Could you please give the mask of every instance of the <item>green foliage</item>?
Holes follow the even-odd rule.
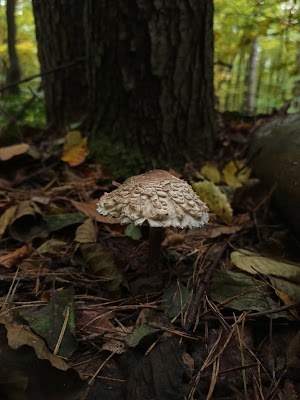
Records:
[[[135,174],[138,174],[147,169],[153,166],[150,160],[146,160],[145,156],[138,148],[132,147],[130,150],[122,143],[114,141],[114,135],[104,134],[106,133],[98,132],[92,136],[89,143],[90,154],[91,158],[97,161],[111,170],[116,177],[122,178],[126,178]]]
[[[45,119],[44,100],[42,95],[34,96],[28,91],[19,95],[12,95],[5,97],[0,98],[0,129],[9,126],[17,126],[28,125],[36,128],[40,128],[45,126]],[[5,130],[1,130],[1,134],[4,134]]]
[[[13,138],[16,132],[15,128],[22,125],[29,125],[37,128],[45,126],[45,115],[43,94],[37,91],[40,85],[41,80],[39,78],[20,85],[21,92],[19,96],[13,95],[8,95],[8,92],[2,92],[0,99],[0,122],[1,140],[8,141]],[[17,40],[16,44],[17,52],[21,69],[21,79],[35,74],[39,73],[39,64],[37,56],[37,47],[35,35],[35,30],[34,19],[32,11],[32,5],[30,0],[18,0],[16,6],[15,20],[17,27]],[[6,1],[0,0],[0,86],[5,86],[6,82],[6,73],[8,66],[7,36],[6,13]],[[2,129],[7,126],[9,129]]]
[[[247,80],[251,50],[254,39],[258,40],[258,61],[256,81],[256,112],[270,112],[274,108],[279,108],[288,100],[293,100],[297,79],[295,75],[300,55],[300,35],[299,30],[300,10],[298,2],[286,0],[275,2],[271,0],[237,0],[229,2],[222,0],[215,0],[215,21],[214,25],[215,33],[215,85],[218,102],[218,108],[222,111],[226,110],[233,111],[244,111],[245,97],[248,91]]]
[[[39,72],[39,64],[37,56],[37,47],[35,35],[35,30],[34,19],[32,11],[32,5],[30,0],[17,0],[15,19],[17,27],[17,41],[16,45],[19,61],[21,68],[22,78],[35,74]],[[4,0],[0,0],[0,85],[5,84],[6,70],[8,66],[7,41],[6,10],[6,3]],[[38,79],[30,82],[30,87],[36,89],[40,84],[40,80]]]

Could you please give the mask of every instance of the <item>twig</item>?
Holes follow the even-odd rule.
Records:
[[[45,76],[49,74],[54,73],[63,69],[66,69],[73,66],[83,62],[84,60],[85,62],[86,57],[83,57],[76,60],[62,65],[43,72],[38,73],[15,82],[13,82],[5,86],[0,89],[0,93],[1,93],[17,85],[25,83],[30,81],[39,77]]]

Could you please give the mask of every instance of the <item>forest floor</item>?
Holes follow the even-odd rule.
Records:
[[[189,163],[184,170],[171,172],[191,183],[196,191],[203,194],[211,210],[209,223],[201,229],[191,230],[166,229],[163,245],[162,270],[162,286],[158,287],[147,274],[148,237],[146,227],[123,226],[96,213],[96,204],[103,193],[113,189],[112,181],[117,178],[108,171],[85,160],[87,150],[85,141],[63,148],[63,139],[50,137],[47,133],[23,128],[19,143],[0,148],[0,399],[36,400],[81,399],[131,399],[187,400],[200,399],[300,399],[300,344],[299,321],[299,248],[297,242],[272,205],[272,192],[251,175],[249,149],[255,128],[262,120],[220,115],[220,126],[214,159],[201,166]],[[209,182],[210,188],[203,192],[202,181]]]

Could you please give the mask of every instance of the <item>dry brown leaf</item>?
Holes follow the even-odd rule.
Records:
[[[44,238],[48,236],[48,231],[45,220],[44,222],[41,212],[37,205],[34,202],[25,200],[27,201],[22,201],[18,204],[18,208],[10,225],[9,228],[10,235],[15,239],[22,242],[30,242],[36,238]]]
[[[8,269],[15,265],[16,263],[26,257],[31,253],[31,249],[29,245],[25,245],[20,248],[16,250],[11,253],[9,253],[0,257],[0,265],[1,265]]]
[[[277,289],[275,289],[275,291],[276,295],[280,298],[285,305],[291,305],[295,303],[287,294]],[[293,314],[295,318],[300,319],[299,315],[296,309],[290,309],[289,311]]]
[[[75,238],[76,242],[81,243],[95,243],[97,239],[97,229],[94,222],[91,218],[89,218],[82,224],[77,228]]]
[[[79,211],[86,215],[86,216],[96,220],[96,221],[108,224],[119,224],[120,222],[118,219],[106,217],[101,215],[96,211],[97,205],[98,200],[94,200],[87,202],[80,202],[73,200],[71,200],[72,205]]]
[[[30,148],[30,146],[29,145],[25,143],[20,143],[22,144],[18,144],[0,148],[0,160],[2,161],[6,161],[16,156],[27,153]]]
[[[29,346],[33,348],[38,358],[47,360],[56,368],[65,371],[70,368],[61,357],[56,356],[51,353],[48,349],[45,343],[42,338],[30,331],[30,328],[22,324],[17,323],[8,315],[0,317],[0,323],[4,324],[7,331],[7,337],[9,346],[13,349],[17,349],[25,345]]]
[[[87,310],[78,310],[76,313],[76,325],[78,333],[83,335],[96,334],[112,333],[115,328],[113,324],[110,321],[114,316],[112,311],[104,312],[86,309]]]

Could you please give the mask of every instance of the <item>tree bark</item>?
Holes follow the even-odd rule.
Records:
[[[85,41],[83,27],[84,5],[85,1],[59,0],[32,0],[33,9],[36,27],[36,33],[38,45],[38,55],[42,73],[65,65],[69,65],[68,67],[60,69],[53,73],[45,75],[42,80],[45,96],[46,112],[48,124],[55,129],[62,130],[72,123],[80,121],[85,115],[87,108],[87,88],[85,56]]]
[[[91,150],[99,156],[101,162],[123,176],[155,166],[181,166],[188,161],[199,161],[207,156],[213,147],[215,129],[213,83],[213,0],[114,0],[90,0],[75,2],[71,0],[33,0],[39,56],[42,73],[79,58],[86,57],[86,63],[45,75],[43,79],[48,122],[58,130],[87,112],[86,129],[92,136]],[[87,102],[87,85],[90,93]],[[87,81],[85,73],[87,68]]]
[[[213,85],[213,7],[212,0],[133,0],[129,1],[119,0],[87,0],[86,19],[85,23],[88,51],[88,71],[90,96],[89,131],[93,133],[94,142],[101,161],[114,169],[118,163],[121,169],[129,166],[130,162],[142,164],[138,168],[142,169],[148,166],[179,166],[190,160],[198,161],[206,157],[212,149],[215,129]]]
[[[17,53],[16,48],[16,34],[17,30],[15,20],[15,14],[16,0],[7,0],[6,7],[7,29],[7,39],[9,62],[9,67],[7,71],[6,78],[6,84],[8,84],[19,81],[21,74],[19,62]],[[12,94],[19,94],[20,90],[18,85],[17,85],[10,88],[9,91]]]

